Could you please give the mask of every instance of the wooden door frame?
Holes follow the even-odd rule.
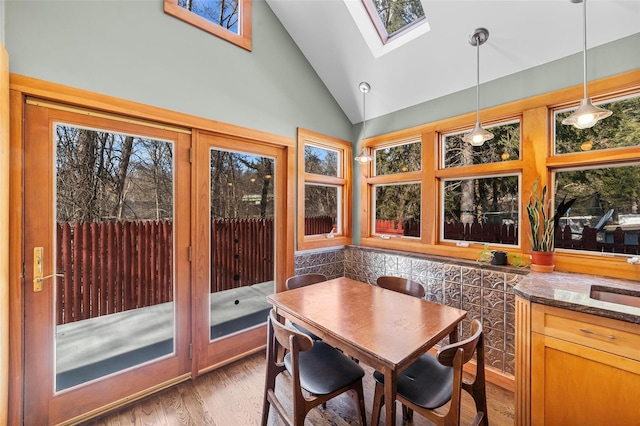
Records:
[[[0,332],[0,395],[8,395],[9,371],[9,327],[8,323],[9,297],[9,222],[9,154],[10,150],[9,141],[9,74],[8,53],[2,42],[0,42],[0,183],[0,205],[4,207],[0,209]],[[0,400],[0,424],[8,424],[8,399],[3,396]]]
[[[24,251],[23,208],[24,198],[23,194],[24,152],[23,126],[24,104],[27,97],[35,97],[107,114],[115,114],[140,120],[188,128],[194,133],[199,130],[240,137],[264,144],[282,147],[286,152],[287,164],[284,178],[287,182],[286,199],[293,203],[295,191],[295,143],[294,139],[164,109],[116,98],[16,74],[9,75],[10,100],[10,138],[9,205],[13,207],[9,213],[9,325],[9,375],[8,398],[8,424],[21,424],[24,404],[23,390],[24,314],[24,282],[23,275]],[[283,261],[282,276],[292,275],[294,270],[294,212],[286,212],[286,217],[282,219],[286,239],[279,251]],[[284,280],[277,279],[276,291],[284,290]],[[194,275],[195,263],[192,262],[190,274]],[[191,241],[196,236],[192,228]],[[138,394],[137,399],[146,395]]]
[[[210,207],[210,148],[233,152],[245,152],[266,157],[275,157],[275,213],[274,241],[277,246],[291,234],[287,232],[286,224],[287,208],[287,161],[287,150],[283,147],[269,144],[253,143],[245,138],[198,131],[194,136],[193,181],[198,187],[193,190],[195,201],[193,227],[195,234],[193,239],[194,257],[197,261],[192,280],[194,290],[192,304],[194,311],[193,343],[194,349],[193,375],[199,375],[266,348],[266,327],[254,327],[236,334],[211,341],[209,327],[204,325],[209,323],[209,299],[203,295],[210,295],[211,222]],[[276,251],[275,256],[275,283],[283,283],[290,274],[286,269],[286,254]]]

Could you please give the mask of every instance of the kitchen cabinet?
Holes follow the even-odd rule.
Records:
[[[640,325],[587,313],[536,303],[516,297],[516,424],[521,425],[623,425],[640,424],[640,401],[637,396],[640,389]]]

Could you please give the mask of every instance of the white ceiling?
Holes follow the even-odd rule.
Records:
[[[274,12],[352,123],[362,122],[362,94],[357,87],[361,81],[368,81],[372,87],[366,99],[366,118],[370,119],[468,88],[476,86],[476,48],[469,44],[469,35],[478,27],[488,28],[490,35],[488,41],[480,47],[480,84],[583,51],[583,3],[575,4],[568,0],[499,0],[495,1],[421,0],[431,30],[398,48],[377,58],[372,53],[345,3],[352,2],[350,8],[363,7],[358,0],[266,0]],[[592,48],[640,32],[640,0],[588,0],[587,5],[587,47]],[[582,67],[574,71],[582,77]],[[475,109],[475,103],[469,106],[470,111]]]

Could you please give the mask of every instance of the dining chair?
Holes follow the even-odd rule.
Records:
[[[290,426],[302,426],[309,411],[315,407],[345,392],[352,392],[359,406],[361,424],[366,426],[364,397],[362,379],[365,373],[362,367],[334,348],[321,341],[314,341],[309,336],[279,322],[275,315],[275,311],[271,310],[268,320],[267,359],[267,366],[261,426],[267,425],[270,407],[273,407],[285,423]],[[276,395],[275,389],[276,377],[285,370],[291,375],[291,393],[293,400],[293,417],[288,413]],[[283,349],[287,352],[282,361],[279,355]],[[303,394],[303,389],[308,395]]]
[[[461,397],[462,390],[466,391],[473,397],[476,408],[476,415],[472,424],[488,426],[484,362],[484,343],[482,323],[474,319],[471,325],[472,335],[467,339],[447,345],[439,349],[435,357],[429,354],[425,354],[398,375],[396,400],[408,408],[404,413],[406,420],[412,420],[413,410],[438,425],[460,425]],[[384,375],[376,370],[373,375],[376,381],[371,424],[377,426],[384,401]],[[472,381],[463,380],[463,366],[473,358],[476,353],[476,374]],[[451,400],[448,410],[436,410],[445,405]]]
[[[318,273],[308,273],[290,277],[286,280],[285,285],[287,290],[295,289],[301,287],[314,284],[328,280],[324,274]],[[318,336],[303,327],[296,324],[292,323],[293,326],[300,331],[306,334],[314,340],[322,340]]]
[[[423,285],[415,281],[401,277],[391,276],[380,276],[376,282],[378,286],[387,289],[406,294],[420,298],[424,298],[426,292]]]
[[[285,283],[287,290],[295,289],[301,287],[318,283],[327,280],[327,278],[324,274],[318,273],[306,273],[308,274],[303,274],[289,277]]]

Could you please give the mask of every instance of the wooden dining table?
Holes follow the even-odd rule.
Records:
[[[304,327],[318,336],[326,343],[336,347],[365,364],[383,373],[387,426],[395,425],[396,410],[395,405],[397,374],[447,336],[453,342],[458,340],[458,325],[466,315],[466,311],[410,296],[344,277],[266,296],[268,301],[274,306],[276,314]]]

